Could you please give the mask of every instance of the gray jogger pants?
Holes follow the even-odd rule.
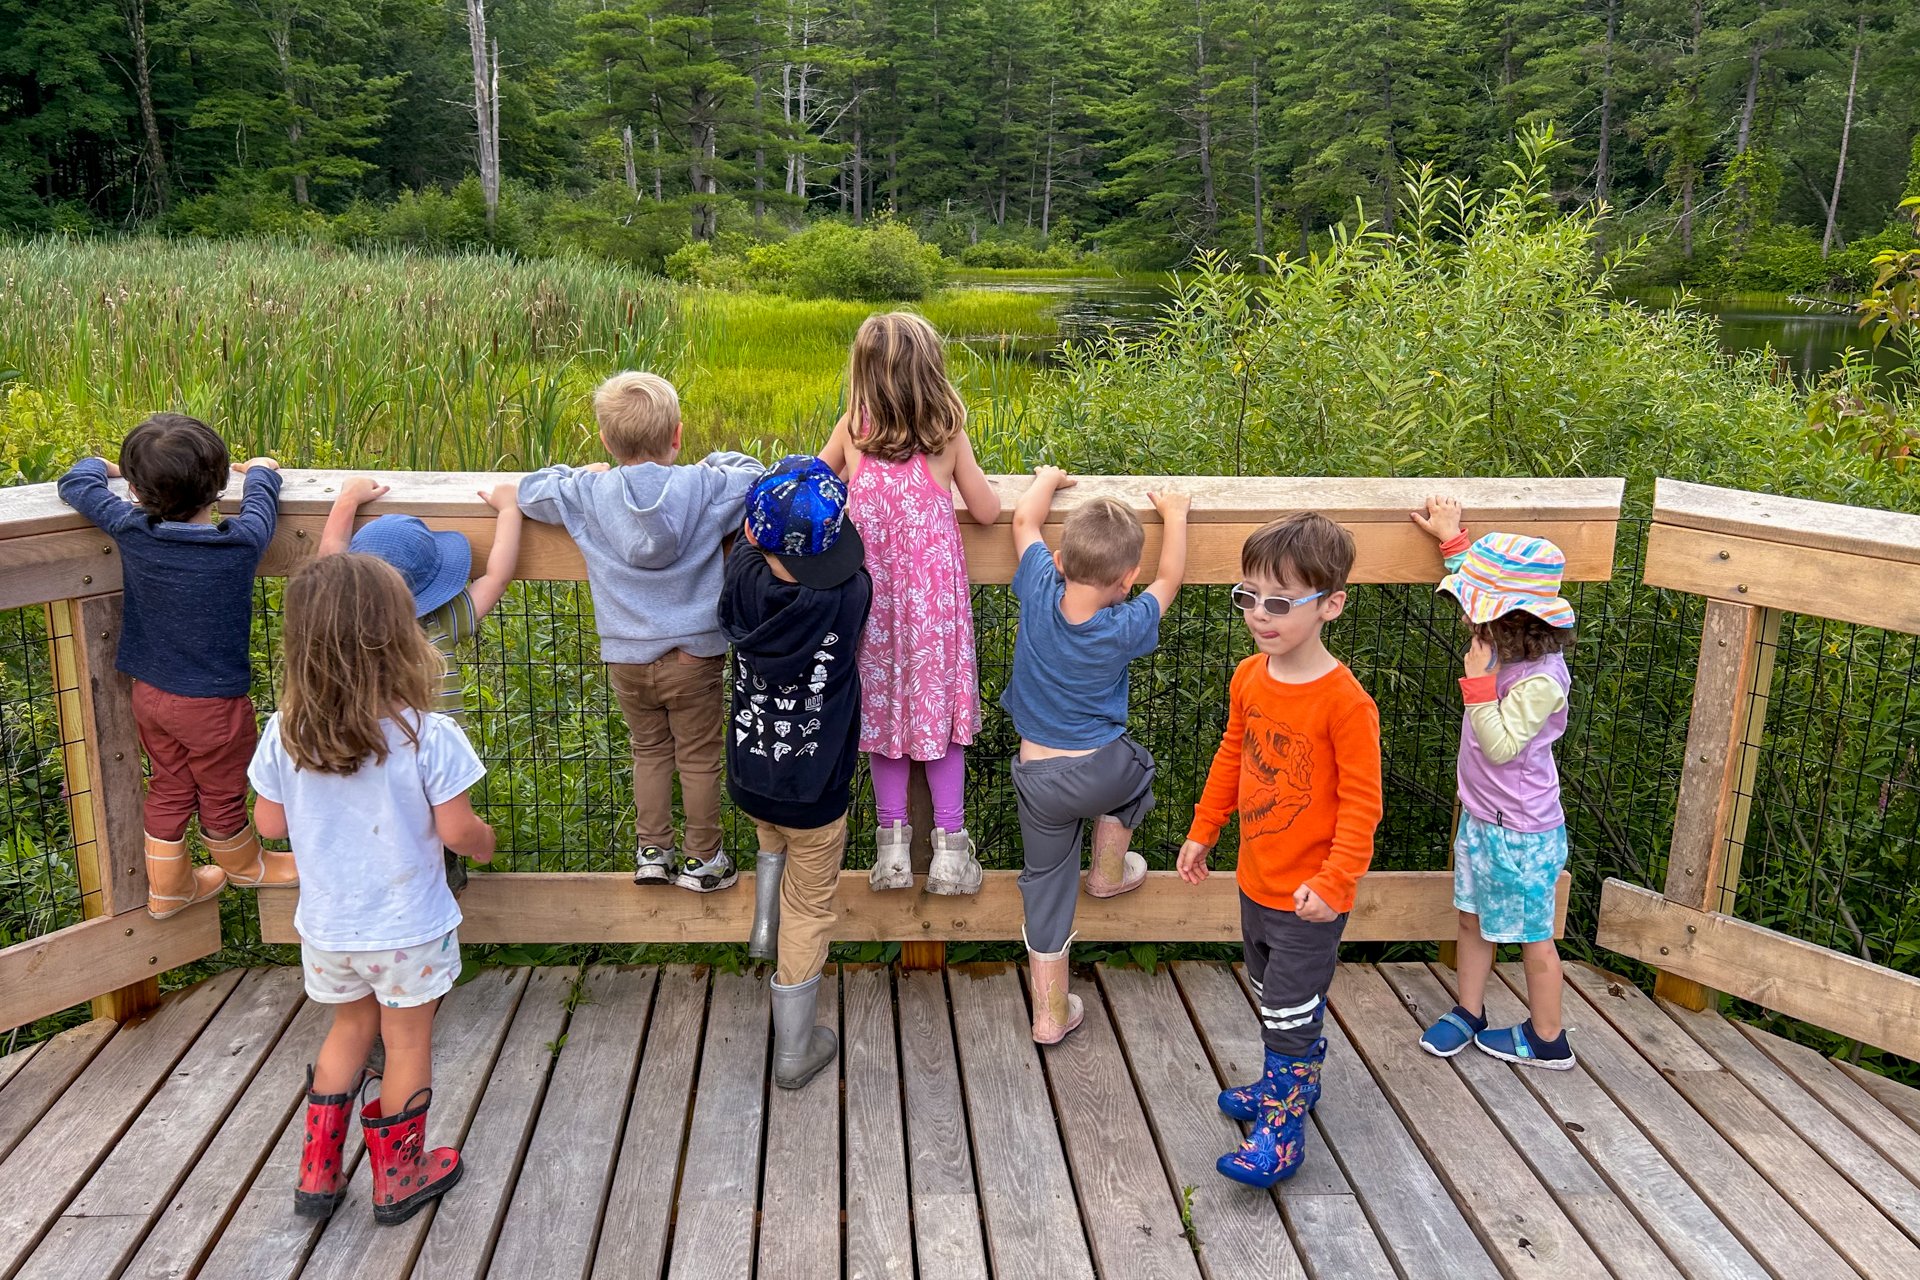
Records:
[[[1240,893],[1244,956],[1247,972],[1259,1003],[1264,1043],[1267,1049],[1292,1057],[1306,1057],[1323,1033],[1327,993],[1335,972],[1338,949],[1348,916],[1343,913],[1331,922],[1315,923],[1301,920],[1296,913],[1267,907]]]
[[[1062,949],[1069,939],[1080,885],[1081,848],[1087,821],[1110,815],[1130,829],[1138,826],[1153,808],[1154,761],[1149,751],[1126,734],[1089,755],[1011,763],[1024,849],[1024,867],[1019,878],[1029,947],[1048,954]]]

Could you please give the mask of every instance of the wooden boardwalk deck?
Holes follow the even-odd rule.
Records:
[[[454,992],[439,1016],[433,1139],[462,1141],[469,1174],[438,1208],[397,1229],[372,1226],[362,1167],[351,1199],[323,1228],[291,1214],[299,1087],[325,1023],[290,969],[224,974],[173,996],[143,1022],[89,1024],[0,1060],[0,1277],[582,1277],[1037,1277],[1375,1278],[1920,1277],[1920,1095],[1721,1018],[1669,1009],[1594,970],[1573,969],[1567,1011],[1583,1066],[1567,1074],[1516,1070],[1471,1051],[1445,1063],[1417,1050],[1419,1026],[1448,1003],[1447,971],[1418,965],[1344,966],[1335,986],[1325,1087],[1303,1173],[1273,1196],[1224,1182],[1211,1167],[1239,1132],[1213,1105],[1220,1082],[1250,1078],[1260,1061],[1257,1025],[1238,974],[1222,965],[1180,964],[1154,973],[1105,968],[1081,981],[1087,1022],[1068,1042],[1042,1053],[1028,1041],[1022,976],[1010,965],[957,966],[945,973],[846,968],[825,1007],[843,1031],[838,1072],[793,1095],[767,1087],[768,1015],[764,981],[685,967],[487,970]],[[1496,1022],[1520,1017],[1514,971],[1489,996]]]

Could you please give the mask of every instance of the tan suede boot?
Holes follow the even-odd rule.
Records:
[[[1147,868],[1143,857],[1126,847],[1132,832],[1115,818],[1103,816],[1095,824],[1090,868],[1084,882],[1086,893],[1097,898],[1110,898],[1130,891],[1140,886],[1146,877]]]
[[[1055,953],[1040,953],[1028,946],[1029,981],[1032,1010],[1032,1038],[1038,1044],[1056,1044],[1082,1023],[1084,1011],[1081,999],[1068,991],[1070,937],[1067,944]]]
[[[224,839],[202,834],[212,860],[225,872],[228,884],[243,888],[276,887],[296,887],[299,881],[291,853],[265,850],[254,826],[250,822],[238,833]]]
[[[195,867],[190,863],[184,838],[165,842],[147,833],[145,837],[145,854],[149,888],[148,911],[154,919],[167,919],[195,904],[213,898],[225,886],[225,873],[217,867]]]

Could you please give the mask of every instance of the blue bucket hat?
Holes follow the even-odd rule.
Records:
[[[824,591],[843,584],[864,566],[864,545],[855,525],[845,514],[848,495],[846,484],[819,458],[809,455],[788,455],[773,466],[751,487],[746,500],[746,520],[755,544],[776,559],[799,584]]]
[[[374,556],[390,564],[401,574],[414,598],[417,617],[432,613],[456,597],[467,586],[473,552],[464,534],[448,531],[435,532],[414,515],[389,514],[378,517],[352,535],[350,551]]]

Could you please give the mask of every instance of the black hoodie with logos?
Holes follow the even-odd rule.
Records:
[[[729,793],[748,816],[775,825],[804,829],[828,825],[846,813],[857,763],[861,694],[855,655],[871,604],[871,580],[863,568],[833,590],[818,590],[779,579],[763,553],[742,537],[727,559],[719,611],[721,625],[733,647],[731,713],[726,730]]]

